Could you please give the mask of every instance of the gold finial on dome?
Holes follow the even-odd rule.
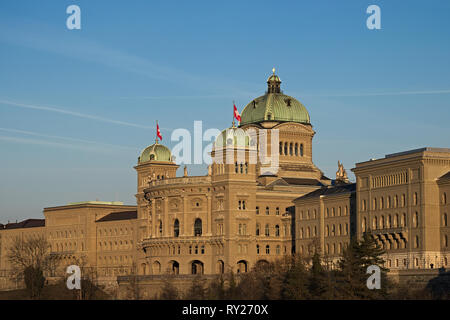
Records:
[[[276,70],[275,68],[275,66],[272,70],[273,72],[274,75]]]

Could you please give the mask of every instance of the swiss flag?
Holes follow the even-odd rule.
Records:
[[[162,136],[160,131],[159,124],[157,124],[157,136],[162,142]]]
[[[241,121],[241,117],[238,111],[236,106],[235,105],[234,103],[234,118],[240,122]]]

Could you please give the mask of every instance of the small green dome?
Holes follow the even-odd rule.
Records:
[[[267,79],[268,89],[266,94],[255,99],[248,104],[241,113],[241,117],[240,126],[253,123],[258,123],[266,121],[285,122],[295,122],[307,124],[310,124],[310,116],[305,106],[296,99],[290,96],[283,94],[280,87],[281,81],[279,77],[274,73]]]
[[[240,128],[233,127],[235,128],[229,128],[222,131],[217,137],[214,145],[216,148],[220,148],[228,146],[247,147],[250,145],[250,138],[246,131]]]
[[[163,145],[158,143],[158,141],[155,142],[155,143],[147,147],[142,151],[140,156],[138,159],[138,163],[143,163],[149,161],[172,161],[172,157],[170,149]]]

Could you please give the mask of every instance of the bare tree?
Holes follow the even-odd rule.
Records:
[[[45,283],[45,274],[51,272],[51,270],[55,264],[55,260],[59,258],[51,254],[50,245],[44,236],[37,236],[25,239],[18,237],[15,238],[12,245],[9,249],[7,257],[12,267],[12,272],[14,277],[19,280],[24,280],[26,288],[30,291],[29,292],[32,299],[39,298]]]

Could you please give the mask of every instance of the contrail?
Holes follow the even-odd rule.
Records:
[[[45,111],[57,113],[88,119],[119,125],[132,127],[144,129],[156,129],[153,127],[145,126],[128,122],[110,119],[92,115],[86,114],[58,108],[52,107],[42,106],[27,104],[20,103],[4,100],[0,100],[0,104],[2,104],[21,108],[32,109],[36,110]]]
[[[139,148],[133,148],[135,147],[117,145],[97,142],[88,140],[74,138],[43,134],[34,132],[15,129],[6,128],[0,127],[0,130],[6,132],[22,134],[34,136],[47,138],[58,139],[69,141],[85,143],[93,144],[110,147],[127,149],[132,150],[136,150]]]
[[[6,136],[0,136],[0,141],[3,141],[15,143],[29,144],[38,145],[42,145],[55,147],[64,148],[93,151],[100,152],[105,152],[117,151],[117,149],[112,149],[100,148],[93,146],[91,147],[83,145],[77,145],[65,143],[54,142],[43,140],[22,138]]]
[[[424,90],[422,91],[407,91],[389,92],[369,93],[339,94],[306,94],[308,93],[299,94],[299,96],[310,96],[335,97],[354,97],[377,96],[384,96],[407,95],[416,95],[439,94],[449,94],[450,90]]]

